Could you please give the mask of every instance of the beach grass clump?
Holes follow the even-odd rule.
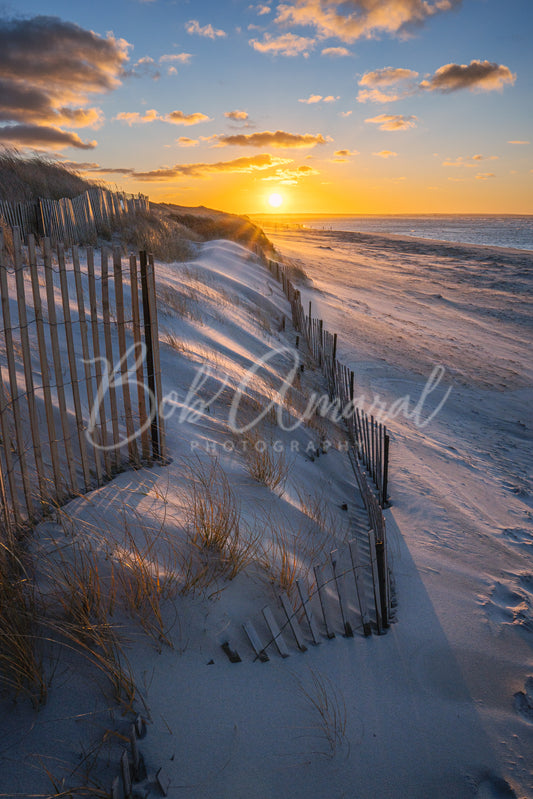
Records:
[[[15,698],[22,696],[29,699],[36,708],[46,701],[48,686],[44,671],[44,664],[39,645],[40,635],[40,613],[35,589],[13,546],[0,543],[0,682],[3,690]]]
[[[243,446],[246,470],[253,479],[266,486],[273,491],[282,494],[291,468],[283,450],[277,451],[272,443],[259,435],[256,431],[250,431],[246,436]]]
[[[329,678],[310,668],[310,684],[307,688],[301,679],[298,683],[299,691],[309,709],[314,717],[314,722],[305,736],[317,741],[320,747],[315,753],[330,760],[346,745],[347,717],[347,710],[344,698]]]

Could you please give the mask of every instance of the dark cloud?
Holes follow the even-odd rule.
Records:
[[[95,149],[97,141],[85,142],[75,133],[48,126],[25,124],[16,124],[14,125],[0,126],[0,141],[12,144],[20,144],[31,148],[60,149],[69,146],[81,149]]]
[[[0,122],[12,123],[0,131],[1,139],[27,146],[50,146],[55,148],[69,146],[91,148],[95,142],[84,143],[77,135],[60,130],[59,125],[69,128],[96,127],[103,121],[101,109],[85,107],[91,94],[110,91],[119,85],[128,56],[128,43],[109,34],[105,38],[76,25],[51,16],[39,16],[29,19],[0,19]]]
[[[446,93],[464,89],[489,91],[503,88],[505,84],[513,84],[516,79],[516,75],[512,73],[508,67],[494,62],[473,60],[468,65],[451,63],[441,67],[428,79],[421,82],[420,86],[424,89]]]
[[[230,145],[259,147],[270,146],[281,148],[300,148],[313,147],[319,144],[325,144],[328,139],[319,134],[294,134],[279,130],[274,132],[270,131],[258,132],[250,134],[239,134],[223,136],[218,136],[219,145]]]

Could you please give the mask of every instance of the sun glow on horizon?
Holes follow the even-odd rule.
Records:
[[[278,208],[282,205],[283,201],[283,198],[281,194],[277,193],[272,193],[268,198],[268,202],[270,206],[274,208]]]

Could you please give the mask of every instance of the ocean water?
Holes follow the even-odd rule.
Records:
[[[388,215],[384,216],[364,215],[347,216],[319,215],[281,215],[272,219],[269,224],[291,224],[313,229],[394,234],[404,236],[458,243],[514,248],[533,251],[533,215]]]

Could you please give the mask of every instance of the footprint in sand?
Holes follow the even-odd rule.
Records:
[[[533,723],[533,677],[531,675],[525,680],[524,691],[520,691],[514,694],[514,706],[518,713],[519,713],[529,722]]]
[[[526,594],[512,588],[502,583],[496,583],[493,587],[488,598],[481,600],[489,622],[498,625],[509,625],[518,627],[533,633],[533,616],[531,610],[531,598]]]

